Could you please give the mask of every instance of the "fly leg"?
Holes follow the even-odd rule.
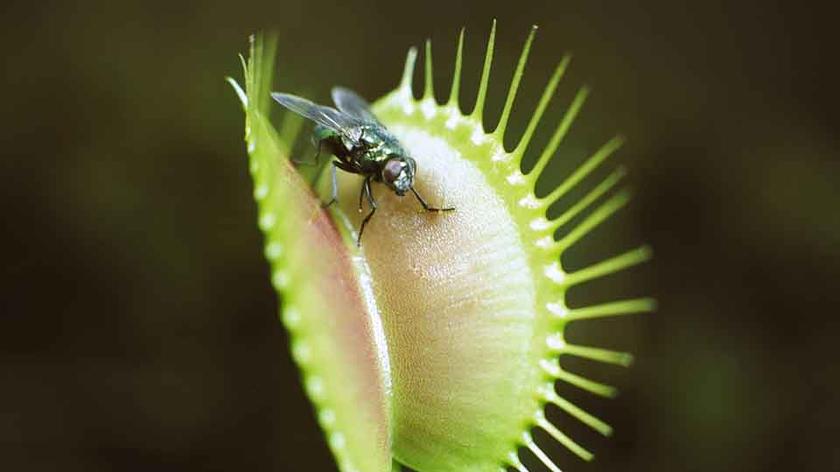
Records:
[[[367,177],[364,182],[361,191],[361,195],[366,195],[368,203],[371,210],[368,214],[363,220],[361,224],[357,241],[357,247],[360,247],[362,235],[366,225],[376,211],[377,205],[372,193],[370,182],[372,177]]]
[[[367,192],[366,190],[368,183],[368,179],[366,179],[362,186],[361,190],[360,191],[358,203],[358,210],[360,214],[363,210],[363,200]]]
[[[331,199],[322,207],[326,208],[337,202],[337,194],[338,190],[337,177],[337,168],[349,173],[358,173],[354,168],[346,163],[339,160],[333,160],[331,163]]]
[[[304,160],[298,160],[292,159],[292,162],[296,165],[301,166],[299,165],[308,166],[319,166],[319,158],[321,154],[323,141],[319,140],[317,144],[317,151],[315,156],[314,163],[309,162]],[[313,145],[315,145],[314,140],[313,141]]]
[[[420,195],[412,186],[410,189],[422,206],[427,212],[436,212],[453,211],[456,209],[453,207],[441,208],[431,207]]]
[[[332,162],[331,171],[331,198],[328,203],[321,206],[324,208],[328,208],[333,204],[337,202],[337,166],[335,162]]]

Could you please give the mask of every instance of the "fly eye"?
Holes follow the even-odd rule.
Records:
[[[395,159],[390,159],[385,165],[382,172],[383,176],[383,180],[387,182],[393,182],[398,179],[403,169],[403,163]]]

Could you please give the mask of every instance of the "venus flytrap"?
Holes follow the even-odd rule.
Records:
[[[570,343],[563,337],[567,324],[582,320],[651,311],[655,304],[647,297],[579,307],[565,305],[568,288],[646,261],[651,252],[643,246],[571,273],[559,261],[564,252],[628,202],[629,194],[625,189],[604,200],[625,175],[620,167],[558,216],[549,220],[546,209],[577,185],[621,146],[621,138],[609,141],[546,197],[535,196],[533,187],[586,99],[586,88],[577,94],[530,173],[521,173],[521,159],[570,61],[565,57],[556,68],[521,139],[511,151],[504,148],[503,139],[535,31],[530,32],[516,67],[499,123],[493,131],[487,133],[481,119],[490,76],[495,32],[493,24],[475,106],[470,115],[463,115],[459,103],[463,32],[459,39],[454,76],[447,103],[439,105],[432,84],[431,44],[426,42],[424,94],[418,101],[411,92],[416,50],[410,49],[399,87],[373,104],[373,111],[398,138],[418,163],[416,186],[432,205],[457,207],[451,214],[419,213],[416,202],[375,186],[379,210],[366,229],[361,249],[354,244],[362,215],[357,211],[360,176],[340,172],[338,206],[327,211],[289,163],[289,151],[301,124],[287,113],[279,136],[266,119],[274,49],[272,41],[255,38],[245,73],[245,91],[231,80],[246,110],[246,137],[267,255],[273,269],[272,282],[283,300],[282,319],[292,334],[292,350],[332,450],[342,471],[391,471],[392,459],[421,472],[527,470],[518,453],[525,448],[551,471],[560,470],[533,440],[532,431],[540,429],[586,461],[593,455],[545,417],[545,408],[559,408],[601,434],[612,434],[610,425],[558,395],[553,384],[559,380],[601,396],[615,396],[616,389],[567,370],[557,360],[566,355],[619,365],[631,364],[631,354]],[[579,219],[575,226],[556,239],[554,234]]]
[[[245,68],[246,93],[231,80],[246,111],[246,139],[259,214],[258,224],[265,236],[265,254],[272,267],[272,284],[283,296],[282,320],[292,335],[291,353],[303,372],[307,394],[316,406],[319,421],[327,436],[328,442],[342,471],[388,471],[392,463],[390,447],[390,376],[389,359],[379,314],[372,298],[365,262],[340,237],[308,185],[297,173],[288,159],[293,136],[300,127],[300,120],[285,121],[279,136],[267,121],[275,42],[257,37],[252,42],[250,58]]]

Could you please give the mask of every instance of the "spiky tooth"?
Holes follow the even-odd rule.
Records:
[[[627,204],[630,198],[630,194],[629,190],[623,190],[606,201],[595,210],[566,235],[558,241],[558,245],[564,250],[571,246],[612,215]]]
[[[521,161],[523,155],[544,112],[554,93],[567,68],[570,60],[570,56],[565,56],[556,69],[544,90],[536,109],[530,120],[525,131],[511,154],[512,154],[517,162]]]
[[[452,83],[449,96],[448,105],[457,109],[460,111],[459,100],[458,96],[459,94],[461,74],[463,51],[463,47],[465,31],[463,27],[460,31],[455,59]],[[447,122],[447,126],[450,130],[455,126],[449,127]]]
[[[613,430],[611,426],[602,420],[592,415],[576,405],[562,397],[555,392],[553,383],[548,383],[538,389],[538,393],[545,402],[555,405],[562,410],[598,432],[605,436],[611,435]]]
[[[494,132],[500,141],[504,142],[504,135],[520,83],[535,34],[537,29],[537,25],[533,25],[524,45],[515,71],[511,83],[503,110],[498,123]]]
[[[493,57],[496,29],[496,21],[494,18],[492,25],[487,45],[481,79],[474,108],[470,115],[479,122],[483,124],[483,110],[486,98]]]
[[[594,394],[605,397],[615,397],[617,394],[617,389],[611,386],[590,380],[579,375],[566,371],[559,366],[559,362],[555,360],[555,364],[551,368],[551,372],[545,371],[552,375],[558,379]]]
[[[555,153],[559,145],[565,137],[579,112],[585,102],[589,92],[588,87],[582,87],[577,93],[569,107],[564,114],[549,142],[538,159],[536,163],[529,173],[534,183]]]
[[[248,105],[248,98],[245,92],[241,87],[234,79],[230,77],[226,77],[225,79],[233,88],[243,107],[243,109],[247,109]],[[240,53],[240,59],[245,60]]]
[[[595,201],[614,187],[626,174],[626,170],[620,166],[597,186],[594,188],[572,206],[552,221],[551,226],[552,232],[560,228],[591,205]]]
[[[529,472],[528,470],[522,463],[518,456],[516,451],[511,451],[508,455],[508,461],[510,465],[520,472]]]
[[[546,337],[546,345],[550,351],[564,355],[570,355],[591,360],[596,361],[624,366],[629,366],[633,360],[633,356],[629,353],[567,343],[562,333],[557,332],[551,334]]]
[[[417,50],[415,47],[411,47],[408,51],[405,62],[404,69],[399,88],[403,93],[407,92],[410,97],[413,81],[413,77],[417,54]]]
[[[619,271],[635,266],[650,259],[652,252],[648,246],[642,246],[605,260],[587,267],[567,274],[564,283],[567,287],[612,274]]]
[[[559,347],[558,351],[562,354],[570,355],[595,361],[625,366],[629,366],[633,361],[633,356],[629,353],[605,349],[566,343],[565,342]]]
[[[616,136],[607,142],[592,155],[588,158],[568,177],[557,187],[542,199],[550,204],[554,202],[564,195],[588,175],[602,162],[620,148],[623,144],[624,138],[620,136]]]
[[[424,82],[424,90],[423,99],[433,101],[435,100],[433,79],[433,70],[432,51],[431,40],[427,39],[425,43],[425,54],[424,67],[425,71]]]
[[[553,438],[580,458],[586,461],[591,461],[594,456],[592,453],[581,446],[574,441],[568,436],[555,427],[552,423],[548,421],[543,412],[541,410],[536,413],[534,418],[536,425],[548,433]]]
[[[654,299],[650,298],[637,298],[612,302],[601,304],[588,306],[567,310],[565,316],[567,320],[571,321],[632,314],[650,312],[656,310],[656,303]]]
[[[526,432],[523,436],[523,443],[545,466],[553,472],[563,472],[559,468],[539,447],[532,438],[531,434]]]

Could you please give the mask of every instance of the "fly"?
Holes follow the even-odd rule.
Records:
[[[371,187],[371,182],[382,182],[397,195],[403,196],[410,191],[427,212],[451,211],[455,208],[438,208],[430,206],[414,187],[414,178],[417,170],[415,160],[409,156],[396,137],[383,126],[371,111],[368,103],[356,93],[346,88],[334,87],[331,94],[337,109],[316,104],[306,99],[293,95],[281,93],[271,93],[274,100],[288,109],[316,123],[313,133],[313,139],[318,145],[318,157],[323,147],[335,156],[331,168],[332,196],[326,207],[337,201],[336,169],[364,176],[359,198],[359,210],[362,211],[363,199],[367,200],[370,210],[361,223],[356,245],[360,245],[364,228],[376,211],[377,205]]]

